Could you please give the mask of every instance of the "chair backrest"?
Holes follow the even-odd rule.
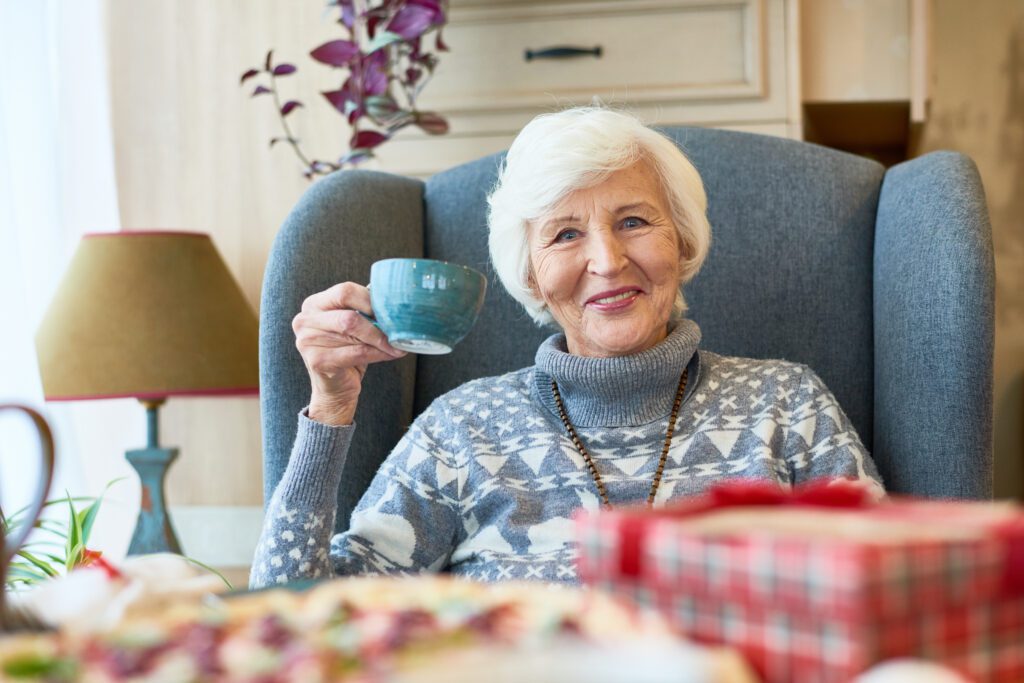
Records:
[[[704,269],[686,288],[689,314],[703,329],[703,347],[729,355],[785,359],[807,363],[823,378],[849,415],[892,490],[936,496],[983,497],[991,493],[991,247],[983,196],[972,163],[958,154],[932,154],[889,171],[898,181],[888,188],[886,169],[873,161],[813,145],[777,138],[710,129],[666,128],[704,177],[714,241]],[[350,512],[381,462],[411,420],[437,396],[468,380],[531,365],[538,343],[554,330],[538,328],[502,288],[490,265],[487,252],[486,195],[494,185],[502,155],[493,155],[433,176],[426,182],[374,172],[344,172],[323,179],[310,189],[287,220],[272,249],[265,278],[261,315],[261,380],[265,453],[265,493],[268,499],[287,464],[298,412],[308,400],[309,384],[289,324],[306,296],[343,280],[367,281],[371,262],[391,256],[422,256],[470,264],[488,275],[489,287],[484,309],[473,331],[449,356],[418,356],[370,367],[356,419],[359,424],[339,492],[338,528],[346,528]],[[927,372],[931,354],[960,349],[966,339],[981,341],[966,358],[962,353],[942,377]],[[951,319],[947,300],[930,290],[956,281],[972,299]],[[941,391],[970,392],[969,424],[949,425],[944,416],[963,416],[963,405],[949,406]],[[934,240],[952,240],[954,255],[928,250]],[[932,197],[915,213],[906,203]],[[939,433],[914,432],[939,425]],[[903,339],[889,339],[889,331],[899,331]],[[894,254],[877,254],[881,243]]]

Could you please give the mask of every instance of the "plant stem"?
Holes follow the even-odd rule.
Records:
[[[271,71],[271,93],[275,104],[275,108],[286,136],[287,141],[303,164],[312,172],[318,173],[319,165],[327,162],[311,162],[302,151],[288,124],[286,117],[282,112],[282,107],[276,83],[276,77]],[[337,166],[332,164],[328,164],[332,171],[337,170]]]

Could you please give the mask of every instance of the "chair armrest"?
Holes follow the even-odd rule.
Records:
[[[889,490],[939,497],[990,498],[992,494],[992,456],[994,296],[994,268],[991,232],[983,189],[977,169],[971,159],[954,152],[936,152],[898,165],[888,170],[883,183],[877,215],[874,260],[874,332],[875,346],[874,455]]]

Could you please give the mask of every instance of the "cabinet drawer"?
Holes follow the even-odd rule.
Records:
[[[452,3],[450,21],[443,34],[452,51],[442,56],[434,78],[424,92],[423,104],[442,111],[467,113],[543,107],[588,101],[596,95],[608,102],[639,103],[704,99],[726,100],[762,97],[765,93],[765,42],[762,0],[619,0],[602,2],[499,3]],[[559,59],[525,58],[526,52],[565,46],[600,49],[602,54]]]

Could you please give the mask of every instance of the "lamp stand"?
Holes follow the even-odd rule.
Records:
[[[148,435],[146,448],[126,451],[126,458],[137,471],[141,482],[141,502],[139,515],[128,550],[128,555],[135,555],[162,552],[171,552],[181,554],[181,548],[170,521],[165,501],[164,482],[168,468],[178,455],[178,448],[160,448],[158,444],[158,410],[166,399],[140,400],[147,410]]]

